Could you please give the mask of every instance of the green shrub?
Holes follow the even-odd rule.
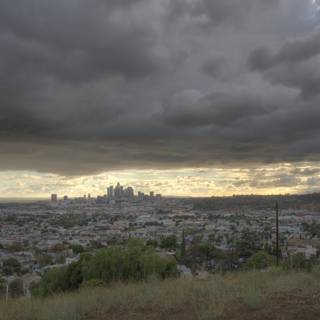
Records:
[[[247,261],[245,264],[245,268],[247,269],[251,269],[258,270],[265,269],[274,265],[274,257],[268,254],[267,252],[263,251],[259,251],[251,256]]]
[[[46,273],[43,277],[39,284],[35,286],[32,290],[32,294],[36,296],[44,297],[54,293],[61,293],[69,289],[68,278],[68,269],[65,267],[61,268],[55,268]]]
[[[304,254],[302,253],[297,253],[295,254],[290,256],[285,260],[283,262],[283,267],[288,270],[290,269],[299,270],[311,271],[313,267],[320,263],[319,262],[316,258],[309,258],[311,259],[306,258]]]
[[[21,271],[21,265],[17,259],[13,258],[9,258],[3,261],[3,263],[2,272],[3,270],[4,275],[8,275],[7,276],[11,275],[15,273],[19,274]]]
[[[94,284],[96,281],[100,284],[109,284],[115,282],[139,281],[148,279],[151,276],[155,276],[161,279],[176,276],[178,273],[175,259],[171,257],[162,257],[157,254],[153,247],[144,245],[141,241],[132,240],[125,246],[111,246],[105,249],[98,251],[96,255],[83,254],[78,262],[73,263],[66,267],[59,269],[54,269],[48,272],[33,291],[34,294],[40,296],[47,296],[53,293],[59,293],[64,291],[77,289],[81,286]]]

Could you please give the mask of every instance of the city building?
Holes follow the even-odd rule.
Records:
[[[107,197],[110,199],[114,197],[114,187],[113,186],[109,186],[107,189]]]

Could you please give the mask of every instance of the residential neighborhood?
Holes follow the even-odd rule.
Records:
[[[246,253],[247,248],[241,247],[245,239],[250,239],[251,247],[272,252],[274,248],[276,232],[275,210],[273,198],[268,198],[269,206],[267,203],[259,208],[255,207],[255,198],[247,198],[245,206],[241,197],[197,199],[189,198],[166,198],[159,196],[132,195],[126,196],[115,196],[111,194],[95,198],[90,196],[72,199],[64,197],[60,200],[54,196],[51,200],[23,203],[0,203],[0,268],[3,279],[8,283],[18,278],[22,279],[26,294],[32,282],[36,282],[50,269],[68,265],[79,260],[83,251],[93,252],[101,248],[123,243],[133,238],[143,239],[144,243],[154,245],[159,254],[175,256],[179,262],[179,269],[183,275],[198,274],[202,272],[216,272],[222,268],[238,268],[251,255]],[[310,259],[319,255],[320,243],[319,234],[314,234],[309,230],[311,225],[320,225],[320,213],[315,207],[320,200],[320,195],[315,195],[309,199],[302,198],[297,202],[292,200],[290,196],[280,198],[280,203],[279,228],[281,256],[285,258],[299,253]],[[210,244],[215,253],[204,259],[202,255],[194,249],[197,242],[203,244]],[[181,245],[184,245],[191,257],[182,258]],[[219,208],[215,207],[215,201],[219,201]]]

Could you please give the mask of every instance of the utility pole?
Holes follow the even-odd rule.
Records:
[[[6,305],[8,304],[9,288],[9,283],[10,282],[6,281],[6,293],[5,297]]]
[[[279,266],[279,208],[278,201],[276,201],[276,265]]]

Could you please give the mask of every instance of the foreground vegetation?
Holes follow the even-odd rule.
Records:
[[[46,273],[40,282],[31,289],[33,295],[37,297],[46,297],[50,295],[79,289],[81,287],[92,287],[102,285],[109,285],[116,282],[123,282],[142,281],[154,276],[160,279],[164,279],[177,276],[178,273],[176,261],[173,257],[161,256],[156,253],[153,247],[144,245],[143,241],[136,239],[132,239],[124,246],[111,246],[107,248],[99,250],[95,255],[89,254],[83,254],[79,261],[73,263],[65,267],[53,269]]]
[[[320,309],[320,270],[316,269],[311,272],[287,272],[275,269],[268,272],[242,272],[223,275],[212,275],[205,279],[172,279],[162,280],[150,279],[144,282],[125,284],[113,284],[107,287],[83,288],[75,292],[52,296],[45,299],[25,298],[2,300],[0,304],[0,320],[71,320],[94,319],[98,320],[125,319],[187,319],[203,320],[226,319],[249,319],[314,320],[319,319]]]

